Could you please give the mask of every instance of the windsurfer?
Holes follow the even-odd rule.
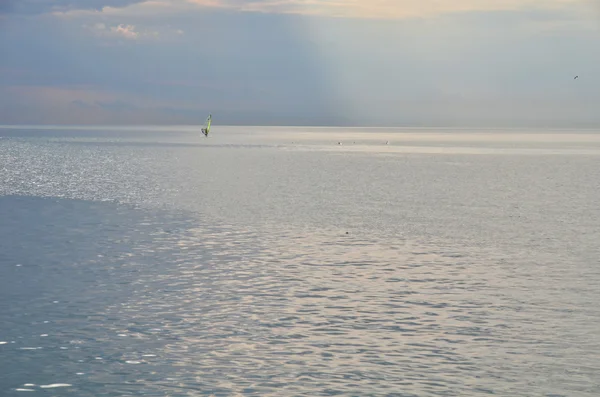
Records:
[[[205,125],[201,130],[202,133],[207,137],[208,137],[208,133],[210,132],[211,123],[212,119],[212,115],[209,115],[206,121]]]

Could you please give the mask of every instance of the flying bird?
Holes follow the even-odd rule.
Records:
[[[574,79],[578,79],[579,76],[578,75],[574,77]]]

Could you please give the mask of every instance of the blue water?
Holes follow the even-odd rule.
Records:
[[[77,128],[0,128],[0,395],[99,396],[313,396],[336,395],[359,396],[596,396],[600,394],[600,263],[600,206],[600,133],[593,131],[514,131],[215,127],[212,137],[202,138],[197,127]]]

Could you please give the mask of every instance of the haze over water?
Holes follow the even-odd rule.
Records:
[[[600,132],[592,130],[361,129],[217,126],[207,139],[194,127],[1,127],[0,135],[0,395],[105,396],[330,396],[596,396],[600,394],[600,291],[600,207]]]

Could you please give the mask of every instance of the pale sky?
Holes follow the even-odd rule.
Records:
[[[543,126],[555,127],[600,126],[600,0],[36,0],[0,0],[0,124],[200,124],[210,112],[216,124],[302,125]]]

